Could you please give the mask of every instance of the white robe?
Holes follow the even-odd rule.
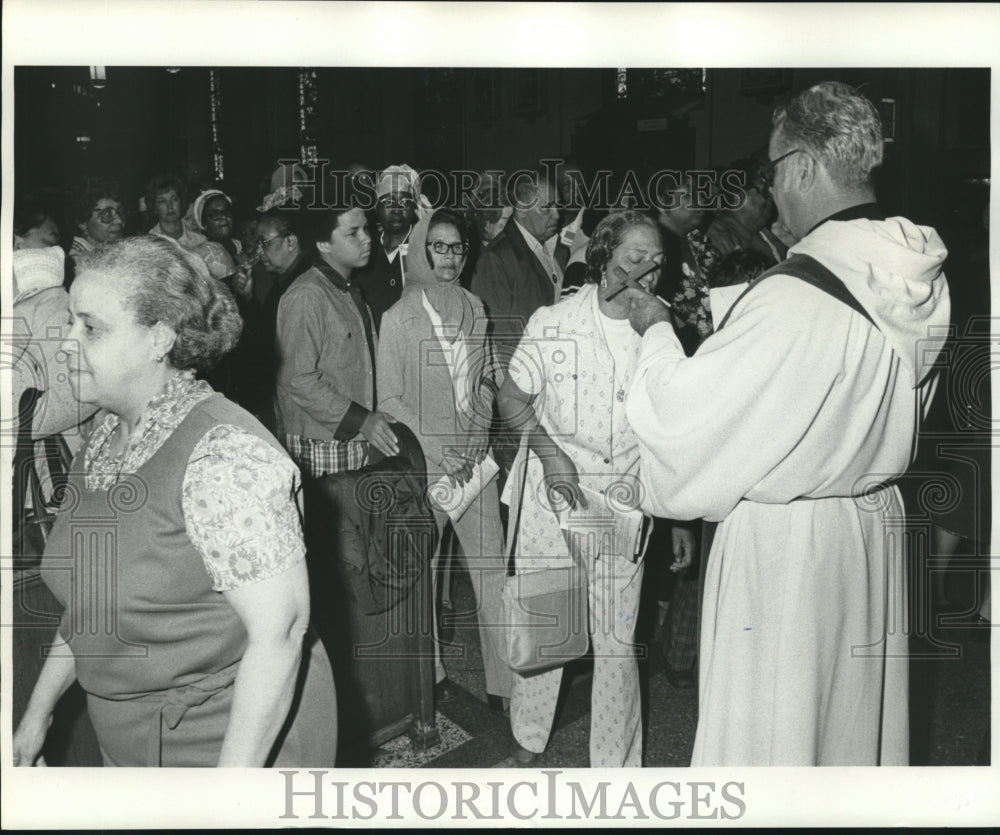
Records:
[[[738,304],[725,328],[709,337],[694,356],[687,359],[668,324],[657,324],[646,333],[626,413],[640,442],[645,511],[668,518],[722,520],[708,560],[701,627],[699,717],[692,766],[906,764],[908,753],[907,652],[902,506],[895,486],[871,491],[901,475],[911,461],[917,418],[931,391],[924,372],[940,350],[950,311],[942,265],[946,252],[935,232],[897,218],[824,223],[791,251],[812,255],[837,274],[876,320],[877,330],[842,302],[792,276],[772,275]]]

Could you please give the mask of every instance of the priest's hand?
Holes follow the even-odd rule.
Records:
[[[670,310],[667,304],[656,295],[638,289],[630,288],[623,291],[623,297],[627,300],[629,320],[634,330],[641,336],[654,324],[661,322],[671,323]]]

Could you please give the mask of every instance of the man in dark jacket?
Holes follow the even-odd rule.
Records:
[[[375,212],[381,232],[372,247],[369,263],[359,271],[357,278],[374,319],[376,330],[380,328],[382,314],[400,299],[405,281],[407,244],[412,227],[416,223],[419,191],[419,176],[409,165],[387,167],[377,182]]]
[[[263,215],[258,222],[256,243],[261,265],[272,277],[272,284],[263,302],[258,332],[255,336],[253,347],[258,372],[255,377],[258,385],[255,391],[255,412],[270,431],[275,432],[275,421],[273,401],[277,368],[276,335],[278,305],[283,294],[296,278],[310,268],[311,260],[301,247],[295,224],[294,214],[291,210],[273,209]]]
[[[560,296],[563,274],[556,255],[560,217],[557,205],[557,188],[539,172],[522,171],[512,176],[507,185],[507,196],[513,207],[512,216],[479,259],[471,284],[471,291],[483,301],[488,318],[497,361],[505,372],[530,317],[538,308],[553,304]],[[508,436],[497,422],[494,427],[493,447],[496,459],[506,477],[512,465],[519,439]]]
[[[559,297],[563,275],[555,255],[559,222],[555,187],[535,172],[518,172],[526,176],[519,176],[511,183],[513,211],[511,219],[479,259],[470,289],[483,301],[491,324],[499,361],[505,369],[531,315],[540,307],[552,304]]]

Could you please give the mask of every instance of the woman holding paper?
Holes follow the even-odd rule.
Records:
[[[487,319],[481,301],[458,284],[469,248],[467,226],[460,215],[444,208],[422,218],[411,231],[407,281],[402,297],[383,317],[377,360],[378,409],[407,425],[419,439],[426,459],[431,500],[440,532],[451,518],[476,595],[487,694],[497,700],[509,698],[511,682],[499,612],[502,589],[506,572],[494,463],[488,452],[488,430],[496,388],[486,333]],[[445,669],[437,648],[437,693],[447,692]],[[466,500],[485,482],[464,512],[457,504],[463,492]],[[435,600],[440,552],[432,560]]]
[[[590,737],[590,766],[640,767],[642,752],[641,710],[638,671],[633,644],[643,570],[638,487],[639,453],[636,438],[625,417],[625,397],[638,357],[640,339],[630,326],[621,290],[634,285],[651,294],[655,291],[663,252],[658,230],[649,216],[633,210],[610,214],[599,223],[586,249],[587,284],[574,296],[537,311],[529,321],[498,396],[500,414],[511,429],[522,433],[523,443],[511,477],[511,519],[518,513],[515,567],[518,573],[566,565],[571,558],[569,541],[587,572],[591,640],[594,658]],[[517,743],[516,762],[528,766],[544,751],[550,734],[562,676],[562,666],[527,677],[515,673],[511,704],[511,725]],[[589,522],[603,533],[582,541],[565,530]],[[614,524],[615,536],[604,535]]]

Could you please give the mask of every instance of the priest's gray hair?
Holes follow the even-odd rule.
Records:
[[[772,120],[775,129],[790,147],[798,147],[811,154],[822,163],[835,183],[843,187],[852,188],[869,185],[872,171],[881,164],[883,157],[883,137],[880,117],[873,104],[853,87],[839,82],[821,82],[797,95],[791,101],[776,108]]]

